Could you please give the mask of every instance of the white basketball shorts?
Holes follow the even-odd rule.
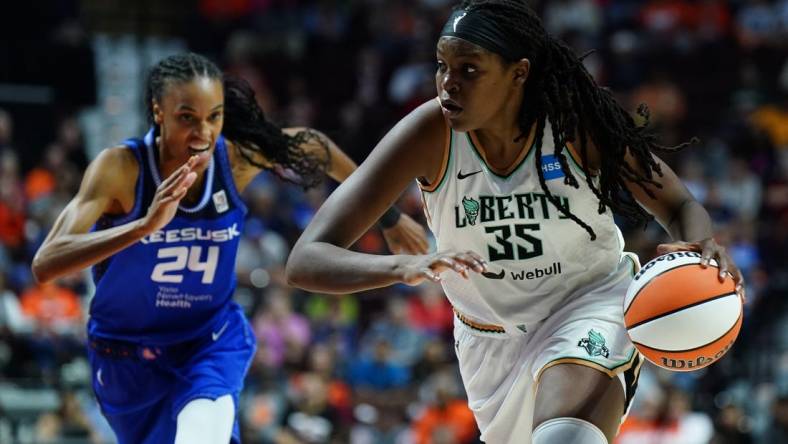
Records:
[[[470,407],[474,414],[484,442],[492,444],[530,443],[536,388],[541,372],[555,365],[566,363],[583,365],[596,369],[620,380],[624,388],[626,411],[633,396],[642,359],[627,335],[623,320],[623,301],[628,286],[639,265],[634,255],[623,255],[617,270],[597,283],[594,287],[584,289],[569,299],[551,315],[536,326],[529,326],[527,331],[477,323],[458,312],[455,318],[455,348]],[[622,411],[622,420],[626,412]]]

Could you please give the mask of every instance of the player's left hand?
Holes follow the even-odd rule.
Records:
[[[397,222],[393,227],[381,230],[390,251],[394,254],[427,254],[429,246],[424,228],[409,216],[403,213]]]
[[[680,251],[692,251],[701,253],[701,267],[706,268],[711,259],[715,259],[719,265],[720,269],[718,279],[722,282],[727,274],[731,275],[736,285],[735,290],[740,297],[745,301],[744,286],[744,279],[740,271],[724,247],[720,245],[712,238],[708,238],[697,242],[690,242],[678,241],[670,243],[658,245],[657,250],[659,255]]]

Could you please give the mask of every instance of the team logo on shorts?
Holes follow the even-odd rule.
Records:
[[[583,338],[578,342],[578,346],[585,349],[590,356],[602,356],[608,359],[609,355],[609,349],[605,345],[605,339],[601,334],[591,329],[588,334],[588,338]]]
[[[462,203],[466,216],[467,221],[471,225],[475,225],[479,210],[479,202],[472,198],[463,197]]]

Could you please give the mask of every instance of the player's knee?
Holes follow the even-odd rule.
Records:
[[[592,424],[606,436],[613,438],[619,426],[625,403],[623,387],[618,377],[611,378],[607,375],[590,367],[568,364],[561,364],[546,370],[540,379],[533,417],[533,425],[535,429],[557,418],[571,418]]]
[[[598,427],[591,423],[581,419],[569,417],[561,417],[547,420],[538,425],[534,430],[532,434],[532,444],[552,444],[556,443],[571,444],[609,444],[605,435]]]

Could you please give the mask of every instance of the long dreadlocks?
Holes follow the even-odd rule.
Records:
[[[464,0],[459,8],[484,16],[499,26],[509,36],[518,39],[518,46],[525,49],[520,58],[528,58],[531,62],[531,71],[525,85],[523,103],[520,110],[518,123],[522,132],[518,139],[525,137],[536,122],[534,145],[536,152],[536,166],[541,165],[542,155],[541,148],[547,120],[551,125],[555,152],[565,174],[565,183],[576,188],[580,186],[570,169],[564,152],[565,144],[575,142],[579,138],[582,163],[588,165],[588,137],[599,152],[601,164],[598,187],[594,182],[591,174],[585,174],[587,184],[599,200],[599,214],[604,213],[608,207],[637,223],[645,224],[653,217],[639,206],[626,186],[626,182],[636,183],[649,197],[655,198],[651,186],[660,187],[653,174],[662,175],[661,168],[650,152],[670,152],[680,150],[694,141],[671,147],[660,145],[654,134],[648,131],[649,113],[646,105],[639,105],[637,112],[645,120],[641,126],[617,103],[610,91],[597,85],[572,49],[546,32],[538,16],[527,4],[525,0]],[[562,213],[585,229],[594,241],[597,236],[591,227],[576,216],[548,190],[542,169],[537,167],[540,184],[549,201]],[[629,166],[624,159],[628,150],[637,161],[640,172]],[[510,64],[518,60],[505,60]]]
[[[160,102],[166,87],[172,83],[183,83],[198,77],[222,80],[224,88],[224,122],[222,133],[225,137],[239,145],[239,151],[246,161],[259,168],[268,169],[284,180],[298,184],[305,188],[310,188],[320,183],[330,160],[327,141],[318,133],[310,130],[301,131],[292,136],[286,134],[277,126],[266,119],[263,111],[256,102],[254,92],[250,85],[242,79],[230,76],[224,76],[215,64],[203,56],[191,52],[167,57],[158,63],[150,70],[146,85],[145,101],[149,122],[153,123],[152,101],[155,99]],[[307,152],[302,147],[312,141],[325,150],[325,156],[313,151]],[[256,154],[261,154],[271,165],[264,164]]]

